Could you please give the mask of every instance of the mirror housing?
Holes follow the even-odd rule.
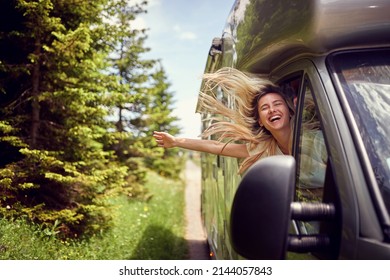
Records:
[[[247,259],[284,259],[286,255],[287,249],[288,232],[291,219],[291,204],[293,200],[295,181],[295,171],[296,167],[295,160],[292,156],[287,156],[277,155],[265,158],[257,162],[251,166],[243,177],[239,185],[234,198],[231,211],[230,224],[230,230],[231,242],[236,252]]]

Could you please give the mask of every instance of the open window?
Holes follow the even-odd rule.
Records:
[[[297,183],[297,197],[299,201],[321,202],[323,194],[323,187],[325,179],[325,174],[327,163],[328,154],[324,139],[324,137],[316,107],[311,86],[308,80],[305,80],[301,98],[304,99],[300,103],[301,108],[300,123],[299,149],[298,158]]]
[[[296,131],[296,149],[295,156],[297,165],[296,174],[296,178],[295,201],[301,203],[308,203],[312,205],[323,203],[328,205],[332,205],[335,209],[339,209],[339,205],[337,192],[337,187],[334,179],[332,165],[329,155],[325,137],[326,133],[322,124],[321,119],[320,111],[316,102],[316,95],[308,77],[306,76],[303,81],[303,85],[298,97]],[[295,231],[301,236],[325,236],[329,241],[328,245],[311,252],[315,256],[326,259],[336,258],[338,254],[340,235],[340,222],[337,215],[332,219],[314,218],[312,219],[294,220]]]

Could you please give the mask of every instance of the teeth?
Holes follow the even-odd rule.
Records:
[[[276,120],[278,120],[282,117],[278,116],[273,116],[275,117],[271,117],[270,120],[272,122]]]

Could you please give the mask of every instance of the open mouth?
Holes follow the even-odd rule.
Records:
[[[280,120],[281,118],[282,117],[278,115],[274,115],[276,116],[273,116],[270,118],[269,119],[270,122],[272,123]]]

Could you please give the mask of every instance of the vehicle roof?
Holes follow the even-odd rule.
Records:
[[[224,46],[233,48],[235,60],[235,67],[242,70],[259,73],[268,73],[276,66],[294,57],[306,55],[322,55],[338,49],[353,48],[361,48],[371,46],[390,46],[390,0],[292,0],[288,1],[282,0],[237,0],[234,4],[223,31]]]

